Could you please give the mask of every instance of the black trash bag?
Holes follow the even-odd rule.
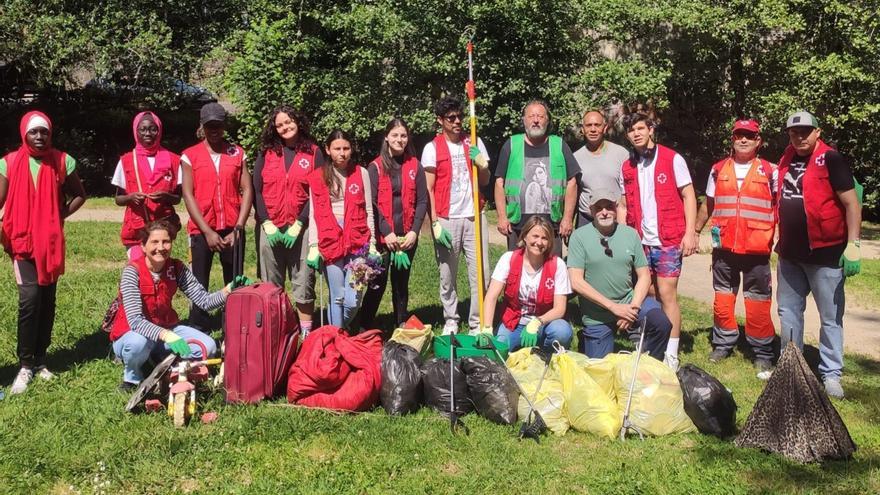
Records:
[[[432,358],[424,363],[421,369],[424,399],[425,403],[445,417],[449,418],[450,406],[450,365],[448,359]],[[472,411],[474,407],[469,395],[466,377],[462,370],[460,361],[455,361],[453,373],[454,399],[454,410],[457,416],[462,416]]]
[[[723,439],[735,434],[736,411],[737,407],[731,392],[722,383],[699,367],[686,363],[677,373],[678,378],[683,394],[685,411],[701,433],[716,436]]]
[[[517,408],[519,397],[519,392],[516,384],[504,365],[485,357],[468,357],[461,360],[461,366],[466,376],[468,391],[478,414],[491,421],[499,424],[510,425],[517,421]]]
[[[791,341],[786,347],[774,372],[756,403],[735,443],[739,447],[752,447],[779,454],[798,462],[819,462],[830,459],[848,459],[855,452],[856,446],[841,418],[797,347]]]
[[[416,411],[420,406],[422,395],[422,383],[421,370],[422,360],[419,352],[410,346],[393,341],[389,341],[385,345],[382,352],[381,371],[382,383],[380,391],[380,398],[382,406],[389,415],[405,415]]]

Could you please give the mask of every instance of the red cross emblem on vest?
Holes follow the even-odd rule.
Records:
[[[227,149],[227,155],[231,156],[233,157],[238,155],[239,151],[237,147],[233,145],[230,145]]]
[[[357,194],[360,190],[359,186],[356,184],[350,184],[348,188],[348,189],[351,194]]]
[[[816,165],[821,167],[825,166],[825,155],[823,152],[823,154],[817,157],[815,161]]]
[[[555,283],[554,279],[550,278],[545,282],[545,287],[549,290],[550,290],[554,289],[555,285]]]
[[[414,170],[410,170],[408,174],[408,175],[411,180],[415,180],[416,175],[416,171]]]
[[[765,177],[766,177],[766,173],[763,167],[758,167],[757,170],[757,172],[760,176]]]
[[[169,265],[166,270],[166,277],[170,280],[176,280],[176,276],[175,271],[173,266]]]
[[[304,158],[301,158],[299,162],[299,166],[303,169],[308,169],[310,164],[308,159]]]
[[[665,184],[667,180],[667,177],[665,173],[660,173],[657,177],[657,182],[661,184]]]

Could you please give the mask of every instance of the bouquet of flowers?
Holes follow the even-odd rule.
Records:
[[[355,257],[343,267],[351,272],[349,284],[359,292],[363,292],[367,287],[371,287],[371,283],[378,275],[382,273],[385,269],[382,263],[381,257],[377,256],[370,252],[368,246],[365,246],[355,253]]]

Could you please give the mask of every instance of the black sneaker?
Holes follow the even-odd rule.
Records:
[[[129,382],[124,381],[122,382],[121,382],[118,388],[119,391],[126,394],[131,393],[138,388],[138,384],[131,383]]]
[[[730,352],[721,348],[716,348],[709,354],[708,360],[713,363],[718,363],[723,360],[729,357]]]

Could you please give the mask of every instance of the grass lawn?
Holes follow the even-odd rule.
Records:
[[[880,362],[848,355],[843,383],[849,399],[835,403],[859,448],[852,461],[802,466],[769,454],[736,448],[733,443],[693,434],[621,443],[571,431],[563,437],[547,437],[539,444],[517,441],[514,428],[494,425],[473,414],[464,418],[472,432],[470,436],[451,436],[448,422],[427,409],[403,418],[388,417],[381,409],[360,415],[341,415],[284,406],[284,400],[252,406],[224,406],[221,393],[205,394],[203,408],[219,412],[219,420],[207,426],[196,422],[179,431],[164,414],[130,415],[122,412],[127,397],[116,391],[123,370],[108,358],[108,337],[96,331],[109,301],[114,297],[125,255],[118,243],[118,225],[110,223],[76,222],[68,223],[68,271],[59,283],[57,317],[49,364],[60,375],[53,383],[36,382],[25,394],[0,400],[0,493],[478,493],[650,493],[654,494],[841,493],[880,493]],[[732,390],[739,405],[737,420],[742,427],[763,387],[749,364],[738,355],[716,366],[707,362],[710,315],[706,307],[685,299],[682,361],[695,363],[716,376]],[[8,261],[0,274],[0,384],[7,387],[16,372],[15,347],[16,289]],[[421,244],[412,278],[411,309],[426,322],[439,323],[441,312],[437,296],[438,276],[430,244]],[[390,294],[379,309],[389,323]],[[247,273],[254,276],[253,248],[250,243]],[[461,300],[468,297],[463,269],[460,273]],[[185,241],[176,243],[177,254],[185,258]],[[815,350],[806,354],[815,363]]]

